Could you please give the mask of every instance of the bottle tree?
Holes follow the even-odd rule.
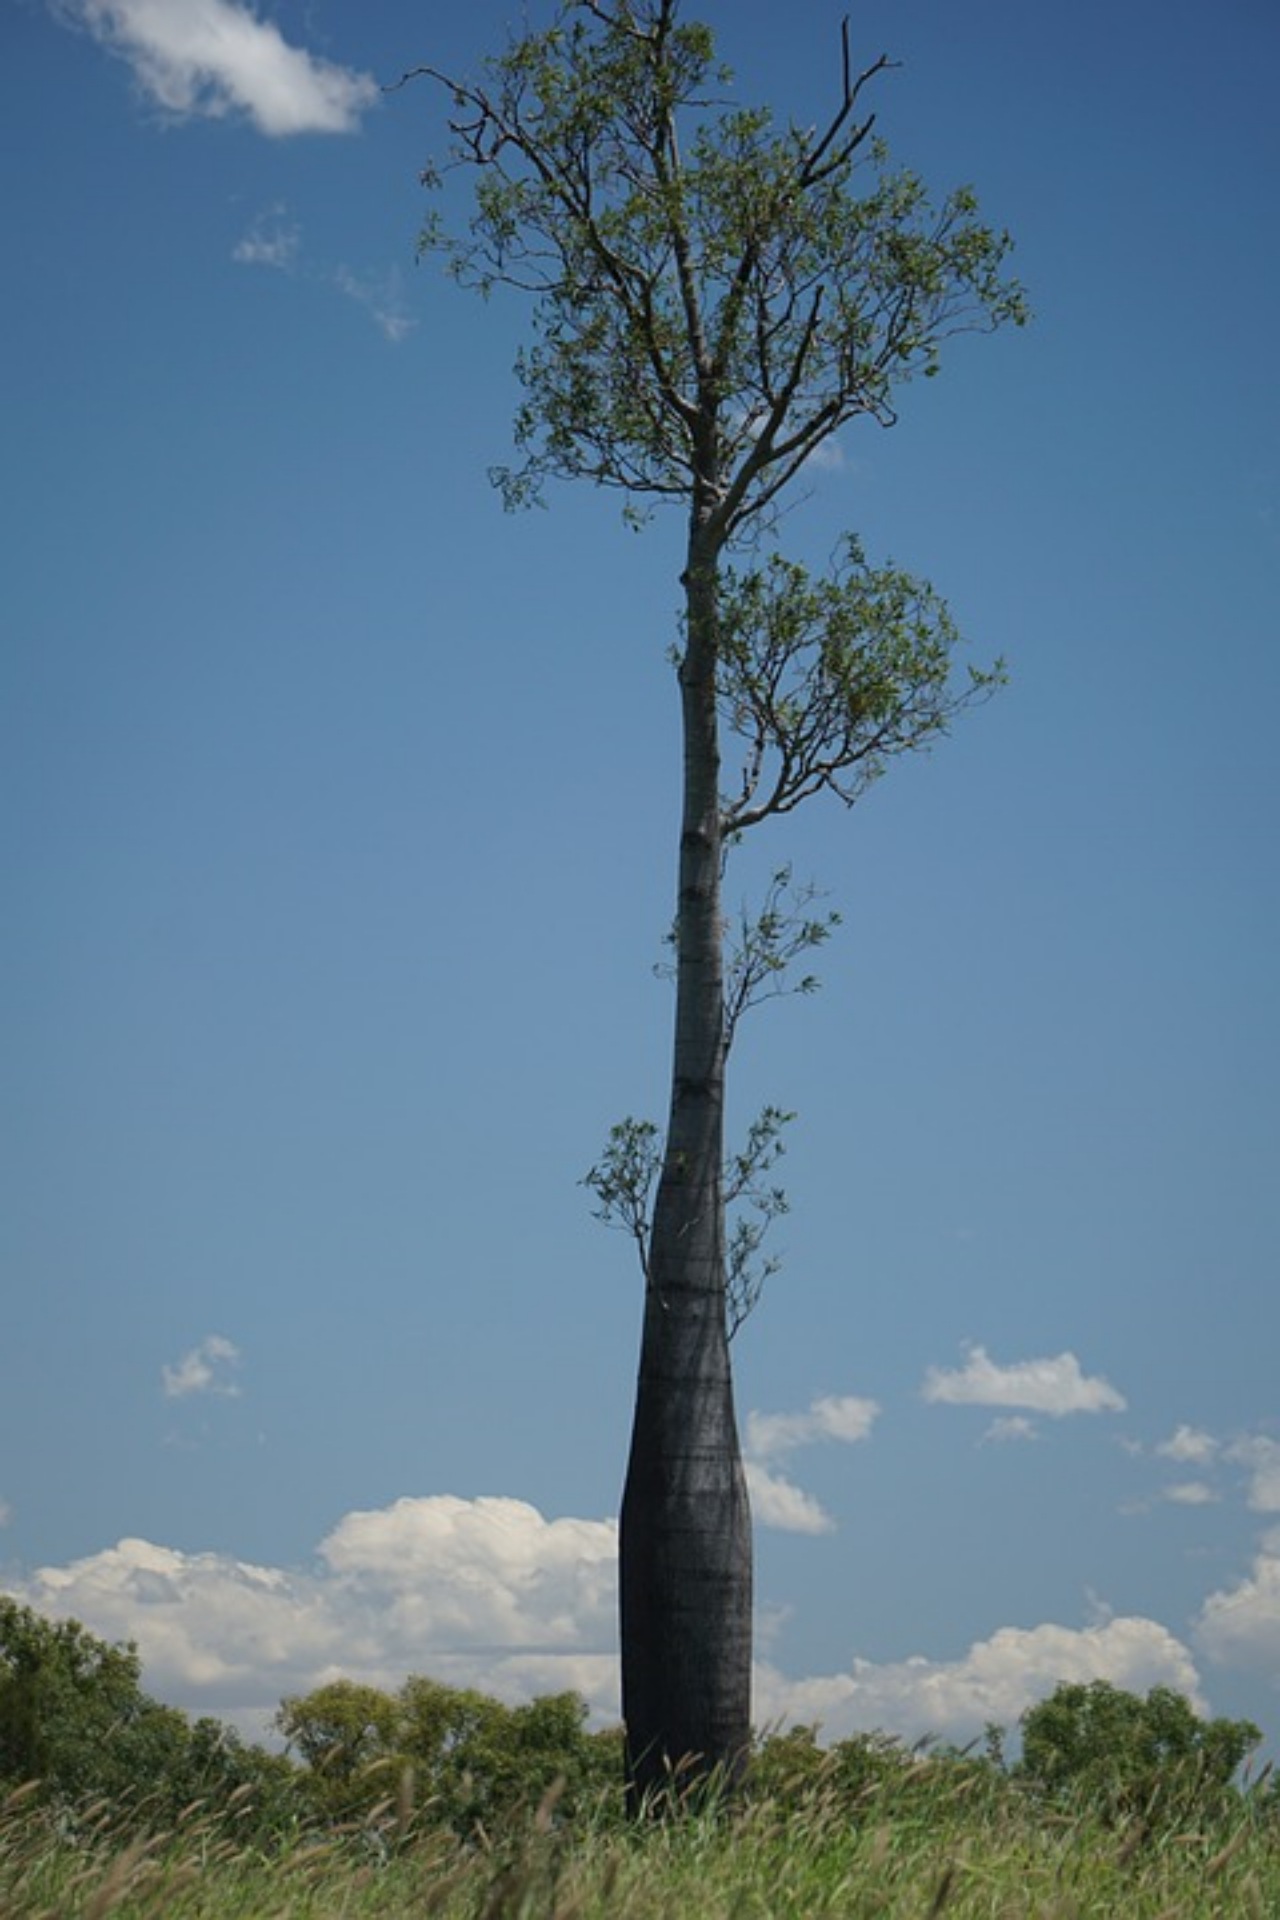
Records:
[[[936,372],[948,337],[1024,319],[1023,294],[1006,272],[1009,238],[984,224],[967,187],[937,199],[881,145],[865,99],[888,59],[856,69],[844,23],[829,118],[815,127],[779,126],[766,108],[737,105],[708,26],[682,18],[680,0],[566,0],[549,26],[519,32],[470,79],[418,67],[449,92],[452,145],[448,166],[427,170],[428,186],[459,166],[474,176],[469,221],[457,231],[437,212],[422,235],[465,287],[517,289],[531,299],[532,339],[518,356],[517,463],[493,474],[510,506],[534,500],[546,479],[583,479],[618,490],[637,524],[665,504],[682,516],[682,618],[673,650],[684,748],[674,943],[675,1019],[669,1114],[660,1143],[626,1122],[592,1177],[604,1209],[636,1233],[646,1278],[643,1334],[620,1538],[622,1693],[631,1795],[637,1803],[681,1773],[737,1772],[750,1744],[752,1568],[750,1519],[734,1407],[728,1335],[750,1289],[750,1245],[726,1240],[725,1071],[738,1016],[824,927],[800,916],[784,884],[727,959],[721,894],[727,853],[746,832],[825,791],[852,803],[894,755],[929,744],[1000,672],[953,674],[956,629],[931,586],[891,566],[873,566],[851,536],[830,573],[817,577],[771,548],[783,496],[829,440],[856,421],[892,425],[900,386]],[[728,1187],[756,1194],[784,1116],[767,1109],[752,1140],[728,1167]]]

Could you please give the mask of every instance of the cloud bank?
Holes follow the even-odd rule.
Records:
[[[183,1552],[140,1539],[124,1539],[105,1551],[7,1583],[7,1590],[43,1614],[76,1618],[104,1639],[137,1641],[147,1687],[167,1702],[260,1726],[282,1697],[346,1676],[390,1689],[412,1672],[483,1688],[512,1700],[570,1687],[583,1692],[601,1717],[616,1718],[616,1525],[610,1521],[548,1519],[518,1499],[405,1498],[382,1510],[350,1512],[320,1544],[313,1566],[289,1569],[261,1566],[220,1554]]]
[[[75,1618],[107,1640],[136,1640],[150,1691],[189,1710],[219,1715],[260,1734],[281,1699],[343,1676],[394,1689],[411,1672],[486,1690],[512,1702],[569,1687],[583,1693],[598,1724],[617,1719],[616,1525],[612,1520],[549,1519],[519,1499],[428,1496],[347,1514],[320,1544],[312,1566],[287,1570],[125,1538],[106,1551],[5,1584],[15,1597],[49,1616]],[[1061,1681],[1103,1678],[1138,1692],[1163,1683],[1185,1692],[1204,1711],[1194,1658],[1183,1643],[1154,1620],[1108,1619],[1078,1630],[1056,1624],[998,1630],[955,1660],[854,1661],[846,1672],[796,1679],[765,1662],[756,1667],[755,1723],[818,1722],[829,1739],[877,1727],[910,1739],[928,1733],[963,1742],[991,1720],[1013,1727],[1023,1711]],[[1199,1623],[1199,1641],[1213,1659],[1280,1662],[1280,1558],[1268,1551],[1244,1586],[1209,1599]]]
[[[141,90],[167,113],[178,118],[245,116],[268,137],[355,131],[362,115],[379,96],[374,78],[325,60],[287,43],[277,27],[237,0],[53,0],[54,12],[66,22],[83,27],[105,48],[127,61]]]
[[[832,1740],[874,1728],[907,1738],[932,1736],[964,1743],[992,1721],[1012,1730],[1027,1708],[1053,1691],[1059,1683],[1105,1679],[1122,1688],[1144,1693],[1155,1685],[1168,1685],[1187,1695],[1200,1712],[1206,1711],[1194,1659],[1183,1643],[1160,1624],[1141,1617],[1113,1619],[1081,1630],[1048,1623],[1031,1629],[1002,1628],[951,1662],[917,1657],[884,1665],[857,1660],[847,1673],[790,1682],[770,1667],[757,1672],[756,1722],[819,1724],[824,1737]]]

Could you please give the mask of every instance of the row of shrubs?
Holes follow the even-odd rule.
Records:
[[[512,1708],[482,1693],[412,1676],[394,1693],[341,1679],[283,1703],[275,1719],[287,1751],[267,1752],[212,1718],[191,1719],[145,1694],[134,1647],[108,1645],[74,1622],[52,1622],[0,1595],[0,1791],[38,1780],[44,1801],[66,1813],[95,1799],[134,1804],[146,1824],[168,1827],[195,1805],[261,1845],[312,1829],[390,1830],[429,1823],[465,1836],[497,1832],[554,1789],[558,1821],[621,1814],[622,1742],[620,1730],[591,1731],[581,1697],[565,1692]],[[1143,1698],[1100,1681],[1062,1686],[1022,1717],[1020,1758],[1007,1762],[1002,1729],[990,1727],[980,1751],[907,1744],[876,1731],[822,1747],[812,1727],[772,1733],[757,1741],[744,1791],[787,1814],[818,1806],[852,1820],[876,1817],[891,1802],[896,1819],[935,1807],[940,1779],[973,1796],[1093,1815],[1116,1825],[1202,1827],[1238,1810],[1242,1794],[1267,1818],[1280,1815],[1280,1794],[1268,1772],[1242,1788],[1239,1770],[1262,1737],[1250,1721],[1206,1720],[1178,1692],[1158,1686]]]

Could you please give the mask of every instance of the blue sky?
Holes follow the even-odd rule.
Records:
[[[511,7],[312,0],[12,0],[0,21],[6,154],[2,709],[3,1335],[0,1348],[0,1578],[23,1599],[138,1643],[155,1693],[256,1727],[281,1696],[345,1671],[389,1686],[416,1670],[518,1696],[571,1684],[616,1711],[613,1557],[641,1304],[627,1245],[592,1221],[579,1181],[616,1117],[663,1111],[670,991],[651,974],[671,908],[678,746],[671,674],[679,524],[630,533],[611,498],[562,488],[543,513],[505,517],[485,472],[508,454],[521,303],[472,301],[415,258],[422,164],[445,148],[441,99],[380,86],[421,61],[464,72],[501,42]],[[793,1109],[782,1272],[734,1347],[758,1523],[758,1715],[964,1739],[1074,1677],[1171,1685],[1280,1734],[1277,1045],[1280,476],[1274,9],[1263,2],[1047,6],[870,0],[854,14],[855,53],[903,61],[879,86],[880,131],[939,190],[972,180],[989,219],[1012,230],[1038,319],[1023,335],[956,342],[940,379],[905,393],[898,428],[847,434],[783,529],[788,552],[820,565],[846,528],[945,592],[979,660],[1005,655],[1012,684],[928,758],[898,766],[852,815],[816,804],[767,836],[729,883],[743,894],[786,859],[844,915],[815,999],[761,1008],[735,1051],[738,1119],[769,1099]],[[705,0],[744,99],[817,121],[838,84],[838,4]]]

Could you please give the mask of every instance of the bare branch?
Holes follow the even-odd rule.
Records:
[[[851,63],[849,33],[849,19],[846,14],[841,25],[843,84],[841,105],[816,147],[809,153],[801,179],[802,190],[808,190],[845,166],[856,150],[870,134],[875,122],[874,114],[854,129],[823,167],[823,158],[838,139],[864,88],[879,74],[900,64],[882,55],[851,84]]]

